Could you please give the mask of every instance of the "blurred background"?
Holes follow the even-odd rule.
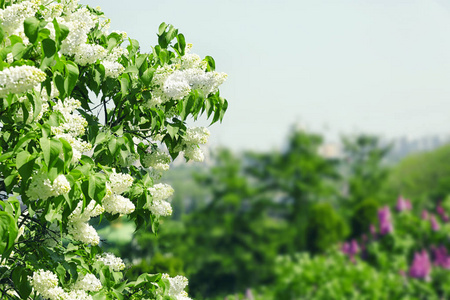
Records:
[[[223,122],[210,127],[211,137],[204,163],[186,164],[178,159],[160,180],[175,188],[172,217],[163,219],[156,235],[149,229],[134,235],[135,226],[123,217],[110,226],[100,225],[100,235],[107,240],[108,250],[128,259],[128,278],[132,279],[142,272],[163,272],[172,275],[183,274],[189,278],[190,295],[199,299],[450,299],[450,222],[450,143],[450,1],[334,0],[305,1],[277,0],[190,0],[135,0],[128,3],[102,0],[83,2],[100,7],[111,20],[111,30],[122,30],[141,42],[142,51],[148,51],[157,41],[156,33],[160,22],[172,23],[193,45],[193,52],[201,56],[210,55],[216,59],[216,70],[230,75],[220,92],[230,103]],[[195,126],[209,126],[207,120],[201,120]]]

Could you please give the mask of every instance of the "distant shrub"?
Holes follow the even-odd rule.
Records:
[[[339,241],[341,241],[348,234],[348,229],[342,217],[336,213],[332,206],[328,203],[320,203],[312,206],[310,210],[306,233],[307,239],[307,244],[310,251],[315,252],[323,252],[327,250]]]

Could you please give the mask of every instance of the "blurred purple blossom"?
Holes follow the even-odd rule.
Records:
[[[400,195],[398,198],[396,206],[397,211],[401,212],[406,210],[410,210],[412,209],[412,205],[410,201],[404,198]]]
[[[447,251],[446,247],[442,246],[438,247],[440,248],[432,248],[434,259],[434,264],[437,266],[439,266],[445,269],[450,269],[450,257],[447,253]]]
[[[430,218],[431,227],[433,231],[438,231],[440,228],[440,226],[436,219],[436,218],[433,214]]]
[[[424,250],[420,251],[422,252],[416,252],[414,255],[414,259],[409,270],[409,275],[410,277],[422,279],[429,280],[429,276],[431,271],[431,264],[428,253]]]
[[[446,213],[444,209],[441,204],[442,203],[439,203],[436,209],[436,210],[438,214],[441,218],[443,222],[447,222],[449,221],[449,217]]]
[[[381,235],[385,235],[393,232],[393,225],[392,223],[390,210],[388,206],[386,206],[378,210],[378,217],[380,225],[380,233]]]

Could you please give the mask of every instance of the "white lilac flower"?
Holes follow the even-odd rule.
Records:
[[[70,15],[72,13],[78,8],[78,4],[79,0],[62,0],[61,3],[63,6],[64,12],[66,15]]]
[[[145,154],[145,155],[142,160],[143,166],[147,168],[150,168],[161,171],[166,171],[169,169],[169,165],[171,161],[171,157],[167,154],[161,151],[156,150],[150,153]]]
[[[54,181],[52,185],[51,181],[45,176],[47,175],[40,173],[33,176],[29,187],[26,193],[28,197],[32,200],[36,200],[38,199],[45,200],[51,197],[55,197],[69,192],[71,188],[69,183],[64,175],[59,175]]]
[[[87,273],[89,274],[79,276],[77,281],[72,287],[72,289],[76,290],[93,291],[99,291],[102,287],[102,285],[100,281],[95,275],[91,274]]]
[[[125,268],[125,264],[123,262],[121,258],[117,257],[110,253],[104,253],[100,255],[98,254],[97,253],[96,258],[97,260],[102,262],[104,265],[109,266],[112,270],[116,271],[120,271],[124,269]]]
[[[119,63],[114,61],[104,60],[102,63],[105,69],[105,76],[108,77],[112,78],[116,78],[121,74],[122,74],[125,69],[122,64]]]
[[[105,59],[106,60],[114,62],[114,61],[118,61],[121,56],[126,54],[127,52],[127,50],[119,46],[117,47],[115,47],[110,51]]]
[[[80,201],[75,209],[71,214],[69,217],[70,222],[71,221],[78,222],[76,221],[83,222],[87,222],[92,218],[97,216],[104,212],[104,208],[95,201],[91,200],[88,205],[83,209],[82,210],[83,202],[84,201]]]
[[[188,280],[186,277],[179,275],[175,277],[171,277],[170,278],[168,274],[163,274],[162,277],[169,280],[170,285],[169,290],[168,292],[169,296],[176,297],[181,296],[186,297],[187,295],[184,290],[187,286],[188,284]]]
[[[61,174],[56,177],[56,178],[53,182],[52,187],[51,189],[55,196],[56,196],[68,193],[71,190],[70,183],[69,183],[64,175]]]
[[[196,145],[201,144],[206,144],[210,135],[210,133],[208,129],[203,127],[194,127],[192,128],[188,128],[186,131],[186,135],[183,137],[186,144]]]
[[[47,22],[51,22],[54,18],[57,18],[61,16],[64,10],[64,8],[63,4],[59,3],[49,3],[51,4],[47,4],[41,12],[44,18]]]
[[[145,205],[145,208],[148,208],[153,215],[158,216],[167,216],[171,215],[173,211],[170,203],[166,201],[162,200],[153,200],[151,204],[152,205]]]
[[[93,299],[91,295],[87,294],[84,290],[73,290],[67,293],[66,293],[62,299],[67,300],[91,300]]]
[[[43,174],[37,174],[32,177],[31,182],[28,189],[27,188],[26,194],[31,200],[35,200],[40,199],[45,200],[52,196],[52,185],[49,179]]]
[[[33,273],[32,277],[29,277],[30,283],[33,288],[40,294],[44,297],[47,298],[51,298],[48,296],[52,294],[48,292],[58,286],[58,280],[57,276],[53,272],[45,270],[39,269]]]
[[[21,66],[18,66],[6,68],[0,71],[0,97],[6,97],[10,93],[14,93],[16,94],[25,92],[34,88],[38,84],[44,81],[46,77],[45,73],[35,67],[25,65]]]
[[[198,69],[188,69],[183,72],[186,79],[189,83],[192,89],[202,90],[205,96],[212,94],[217,92],[218,88],[227,78],[227,74],[223,73],[213,72],[206,72],[202,70]]]
[[[202,151],[198,145],[188,145],[184,151],[184,155],[186,159],[192,160],[196,162],[203,162],[204,160],[204,155]]]
[[[168,77],[163,86],[163,90],[167,97],[176,100],[180,100],[187,96],[191,90],[190,84],[183,71],[175,71]]]
[[[68,222],[68,233],[72,236],[74,240],[80,241],[86,244],[98,245],[98,244],[100,240],[99,236],[95,229],[90,225],[87,223],[80,221],[76,221],[74,222]]]
[[[40,4],[40,1],[32,0],[34,1],[26,1],[19,3],[13,4],[0,11],[0,20],[2,24],[4,30],[7,34],[11,34],[15,31],[20,27],[21,27],[25,19],[34,15],[38,9],[38,5]]]
[[[66,133],[74,137],[76,137],[84,134],[86,128],[88,124],[85,118],[79,115],[72,114],[64,118],[67,120],[63,123],[59,125],[61,126],[56,127],[52,127],[52,133],[56,135],[60,135]]]
[[[69,33],[67,37],[63,41],[61,47],[61,53],[68,55],[75,55],[79,45],[86,44],[87,39],[87,35],[89,32],[95,25],[97,17],[91,14],[87,8],[81,8],[68,15],[62,18],[65,19],[61,23],[69,28]],[[69,9],[72,10],[72,8]]]
[[[174,190],[170,185],[161,183],[157,183],[159,184],[156,184],[152,187],[148,188],[148,189],[151,194],[154,201],[157,200],[165,200],[169,198],[169,197],[173,195]]]
[[[7,59],[6,57],[7,63],[11,64],[12,62],[13,64],[14,59],[13,55],[11,52],[7,54]]]
[[[106,49],[99,45],[93,44],[83,44],[79,46],[78,46],[76,50],[74,59],[77,64],[84,66],[90,64],[94,64],[97,60],[101,60],[105,57],[107,53]]]
[[[117,194],[110,194],[112,195],[107,195],[102,201],[103,206],[106,212],[113,214],[124,214],[124,215],[132,213],[135,209],[134,205],[129,199]]]
[[[155,96],[163,98],[179,100],[188,95],[191,90],[201,90],[205,96],[218,92],[218,88],[226,79],[228,74],[216,72],[205,72],[201,64],[195,68],[189,68],[180,70],[162,69],[161,71],[168,71],[166,72],[160,72],[153,83],[161,88],[162,88],[163,95],[159,95],[157,91],[154,91]],[[184,67],[182,63],[182,68],[187,67],[187,64]],[[163,82],[162,85],[159,81]]]
[[[207,64],[207,63],[200,58],[197,54],[190,54],[186,53],[185,55],[181,57],[181,70],[190,69],[195,69],[206,70]]]
[[[110,188],[113,193],[120,194],[122,193],[132,185],[134,180],[132,176],[128,174],[120,173],[116,173],[114,169],[113,168],[113,172],[111,173],[109,178],[110,182]]]
[[[53,106],[53,110],[56,111],[60,112],[65,118],[69,118],[73,111],[81,106],[81,102],[78,100],[69,97],[64,100],[64,103],[60,100]]]

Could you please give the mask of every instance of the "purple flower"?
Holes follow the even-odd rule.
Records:
[[[445,269],[450,269],[450,257],[447,253],[447,251],[446,247],[442,246],[438,247],[440,248],[434,248],[432,249],[434,257],[434,264],[437,266],[439,266]]]
[[[442,203],[439,203],[436,209],[438,214],[441,218],[443,222],[448,222],[449,220],[449,218],[441,204]]]
[[[400,195],[397,201],[396,207],[397,211],[401,212],[407,210],[411,210],[412,208],[411,202],[410,201],[406,199],[401,196]]]
[[[380,225],[380,233],[381,235],[385,235],[393,232],[393,225],[392,223],[390,210],[388,206],[386,206],[378,210],[378,217]]]
[[[438,231],[440,228],[440,226],[436,219],[436,218],[433,214],[430,219],[431,226],[433,231]]]
[[[410,277],[422,279],[429,280],[429,275],[431,271],[431,265],[428,253],[424,250],[420,251],[422,252],[416,252],[414,255],[414,259],[409,270],[409,275]]]
[[[424,210],[423,210],[421,214],[421,219],[424,220],[428,220],[429,216],[429,215],[428,211]]]
[[[360,248],[356,240],[353,239],[353,240],[349,242],[345,242],[342,246],[341,251],[349,257],[351,261],[355,263],[354,257],[360,250]]]

